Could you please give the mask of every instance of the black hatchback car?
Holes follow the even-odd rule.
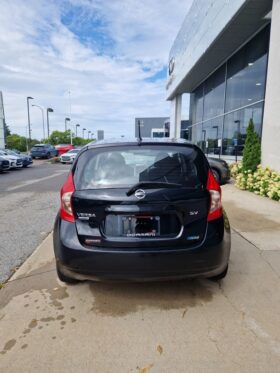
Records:
[[[65,282],[73,282],[79,280],[124,280],[141,281],[184,278],[189,277],[204,277],[218,279],[224,278],[227,272],[230,252],[230,226],[221,204],[221,189],[213,174],[206,158],[199,148],[183,140],[159,139],[159,141],[152,140],[121,140],[114,141],[101,141],[90,144],[82,149],[76,159],[66,181],[61,190],[61,207],[55,223],[54,234],[54,248],[59,279]]]

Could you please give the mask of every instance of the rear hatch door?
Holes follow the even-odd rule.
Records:
[[[76,220],[77,234],[82,244],[90,246],[120,247],[124,248],[153,247],[165,247],[173,244],[196,245],[203,240],[206,231],[209,200],[208,193],[205,187],[207,171],[207,165],[199,151],[192,147],[164,146],[143,146],[117,147],[110,149],[89,150],[81,154],[75,167],[74,180],[76,188],[72,198],[72,205]]]

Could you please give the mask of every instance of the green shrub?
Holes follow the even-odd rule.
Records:
[[[243,152],[243,162],[242,160],[243,167],[243,171],[247,171],[250,170],[254,173],[257,169],[257,166],[260,164],[261,160],[261,146],[259,137],[254,128],[254,125],[252,117],[250,120],[247,128],[245,144]]]

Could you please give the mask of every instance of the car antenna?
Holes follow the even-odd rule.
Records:
[[[142,141],[141,132],[141,127],[142,125],[140,120],[138,120],[138,145],[140,145]]]

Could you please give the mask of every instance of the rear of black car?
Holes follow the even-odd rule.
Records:
[[[217,276],[226,271],[230,252],[230,241],[229,226],[222,209],[220,187],[216,181],[203,154],[198,147],[184,143],[168,142],[137,142],[102,144],[88,147],[81,151],[61,191],[61,208],[55,224],[54,239],[54,246],[59,277],[63,280],[78,279],[141,280],[149,280],[190,277],[196,276],[205,277]]]

